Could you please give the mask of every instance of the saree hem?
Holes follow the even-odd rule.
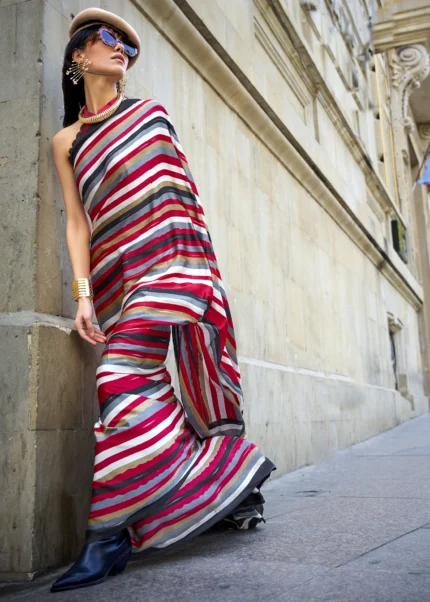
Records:
[[[228,506],[224,507],[201,525],[190,533],[174,543],[163,547],[153,547],[140,551],[132,552],[130,560],[159,556],[181,547],[185,543],[204,532],[229,515],[240,505],[243,500],[249,496],[256,487],[260,488],[263,484],[270,476],[272,471],[276,470],[276,466],[267,457],[250,482],[235,498]],[[86,538],[87,542],[98,540],[116,534],[136,522],[150,515],[163,509],[166,499],[161,500],[136,512],[120,524],[103,530],[96,533],[87,531]],[[180,488],[182,482],[175,487],[175,491],[169,491],[169,500],[173,494]]]
[[[164,547],[151,547],[145,550],[134,552],[130,555],[130,560],[136,560],[144,558],[151,558],[161,556],[179,549],[188,542],[209,529],[234,511],[237,506],[252,492],[255,487],[260,488],[269,477],[272,471],[276,470],[276,466],[267,457],[251,481],[232,502],[209,519],[202,525],[178,541]]]

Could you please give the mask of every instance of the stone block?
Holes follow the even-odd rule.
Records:
[[[2,285],[2,292],[0,296],[0,312],[6,312],[30,310],[34,307],[34,251],[36,203],[32,200],[21,199],[8,203],[0,202],[0,209],[2,213],[1,240],[0,246],[2,257],[0,264],[0,281]]]
[[[2,459],[0,488],[3,494],[0,510],[0,576],[18,579],[31,579],[38,571],[67,562],[77,553],[84,537],[91,485],[94,449],[93,425],[98,413],[96,402],[95,369],[102,344],[95,350],[72,330],[66,320],[46,317],[46,322],[37,321],[36,314],[21,314],[4,318],[0,328],[0,347],[6,351],[0,370],[0,411],[1,415],[0,454]]]
[[[238,170],[241,171],[245,178],[254,183],[254,167],[253,144],[254,140],[248,127],[243,122],[239,120],[237,126],[238,126],[235,133],[235,152]]]
[[[74,279],[74,275],[68,250],[66,234],[66,229],[67,219],[65,210],[61,210],[61,257],[62,273],[61,271],[62,279],[62,315],[68,318],[75,320],[77,308],[77,303],[73,300],[72,283]]]
[[[242,362],[240,364],[242,375],[245,406],[245,418],[247,437],[258,444],[264,452],[277,466],[276,476],[283,474],[296,466],[296,445],[292,397],[295,393],[291,387],[291,374],[261,365],[256,365],[252,363]],[[270,408],[269,413],[266,408]]]
[[[232,2],[222,0],[222,7],[228,21],[240,34],[243,39],[243,47],[248,48],[252,46],[252,42],[254,35],[254,13],[255,9],[252,2],[248,0],[239,0]]]
[[[0,510],[0,578],[9,574],[14,574],[15,578],[27,579],[31,577],[34,572],[33,565],[33,547],[34,507],[35,502],[34,491],[36,476],[36,440],[35,433],[28,430],[25,420],[21,430],[14,431],[0,430],[0,461],[1,465],[0,474],[1,503]]]
[[[0,279],[4,287],[0,296],[0,311],[16,311],[34,308],[34,264],[33,247],[35,239],[35,227],[37,196],[37,163],[39,156],[39,102],[40,88],[39,77],[40,65],[38,61],[40,45],[39,29],[35,26],[39,18],[40,1],[31,1],[0,7],[1,34],[0,39],[0,70],[2,74],[2,85],[0,93],[0,119],[1,125],[0,148],[0,173],[2,184],[0,203],[2,218],[1,246],[2,260],[0,270]]]
[[[297,284],[289,279],[287,287],[287,331],[289,339],[293,344],[305,349],[306,347],[306,338],[304,314],[304,296],[302,288]]]
[[[228,270],[226,275],[229,285],[235,289],[242,292],[244,290],[243,279],[244,277],[242,267],[244,259],[242,256],[242,240],[241,233],[235,226],[229,226],[227,233],[228,255]]]
[[[99,416],[99,409],[96,382],[96,371],[104,348],[104,344],[98,344],[94,347],[90,344],[80,338],[78,334],[74,332],[72,336],[75,340],[73,346],[77,345],[76,340],[78,337],[79,343],[82,372],[82,428],[92,430],[95,423]]]
[[[209,86],[205,86],[205,101],[204,105],[205,113],[206,139],[208,144],[218,151],[222,149],[223,146],[223,142],[220,137],[220,119],[214,119],[214,115],[219,115],[219,113],[222,109],[222,101],[216,92]]]
[[[68,564],[77,554],[84,541],[87,517],[89,509],[94,457],[94,438],[89,430],[78,429],[68,430],[40,430],[36,432],[36,468],[34,514],[34,547],[33,570],[41,570],[46,568]]]
[[[206,0],[203,2],[200,0],[191,0],[189,3],[221,45],[226,49],[227,37],[226,29],[228,22],[224,12],[218,3],[210,0]]]
[[[82,368],[80,354],[80,338],[76,331],[67,336],[61,329],[37,324],[32,329],[32,343],[35,354],[32,369],[32,375],[35,397],[31,409],[31,428],[35,430],[79,429],[83,428],[82,387]]]
[[[9,433],[16,433],[27,430],[29,426],[29,371],[30,367],[29,348],[31,344],[30,328],[19,326],[0,326],[0,349],[2,349],[2,361],[0,365],[0,430]]]
[[[39,75],[41,68],[40,22],[42,13],[41,8],[42,0],[32,0],[0,7],[1,36],[0,41],[0,71],[2,75],[2,84],[0,94],[0,102],[31,96],[38,94],[40,85]],[[13,64],[11,60],[11,48],[13,55]]]
[[[42,202],[38,206],[37,233],[37,245],[36,250],[37,258],[36,281],[36,310],[45,313],[57,315],[61,315],[62,307],[62,291],[63,285],[62,280],[59,276],[61,275],[61,245],[62,241],[61,220],[61,210],[55,206]]]

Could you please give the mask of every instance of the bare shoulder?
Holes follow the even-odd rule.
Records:
[[[55,155],[63,155],[66,157],[68,157],[69,150],[82,124],[78,119],[76,122],[59,130],[52,138],[52,144]]]

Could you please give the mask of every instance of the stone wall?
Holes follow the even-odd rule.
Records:
[[[45,49],[40,40],[49,32],[45,20],[50,12],[44,2],[31,0],[27,2],[5,2],[0,6],[0,31],[2,85],[0,92],[0,171],[2,216],[0,243],[0,279],[2,286],[0,297],[0,448],[1,452],[0,487],[2,493],[0,508],[0,578],[26,579],[43,569],[69,560],[78,551],[83,540],[89,499],[93,457],[92,429],[96,414],[94,377],[97,355],[92,348],[88,350],[74,330],[73,321],[62,312],[63,284],[61,249],[63,244],[62,223],[63,203],[56,187],[48,185],[55,180],[50,143],[52,134],[59,129],[60,106],[57,98],[50,98],[44,71],[54,64],[58,76],[59,59]]]
[[[158,97],[169,111],[196,180],[233,314],[245,397],[247,433],[279,467],[274,476],[313,462],[428,410],[420,345],[419,314],[423,306],[422,287],[387,239],[386,215],[398,213],[395,199],[380,178],[372,117],[349,88],[350,67],[344,33],[338,30],[323,44],[329,23],[301,11],[298,2],[269,2],[265,0],[138,0],[133,3],[103,2],[103,8],[117,13],[134,25],[142,40],[141,58],[129,72],[128,97]],[[2,88],[0,169],[6,185],[1,199],[6,217],[1,281],[8,285],[0,318],[1,349],[7,351],[1,367],[2,457],[6,496],[0,550],[0,572],[19,579],[72,559],[82,541],[91,485],[96,366],[98,353],[73,332],[74,305],[70,287],[72,276],[66,245],[64,206],[52,159],[51,140],[62,121],[61,66],[70,18],[82,8],[80,2],[32,1],[0,7],[1,43],[18,27],[28,31],[24,48],[17,46],[13,62],[2,65],[7,85]],[[395,390],[390,354],[389,319],[403,326],[396,334],[402,390]],[[355,15],[364,42],[364,13]]]

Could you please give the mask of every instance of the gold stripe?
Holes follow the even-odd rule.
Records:
[[[206,513],[208,508],[205,507],[191,516],[180,520],[176,520],[174,524],[167,526],[159,531],[152,537],[148,539],[143,538],[142,545],[134,548],[142,551],[154,545],[157,539],[160,539],[167,534],[175,532],[180,527],[182,527],[190,523],[198,522],[202,516]],[[239,473],[235,473],[234,477],[231,478],[229,482],[229,487],[232,482],[241,478],[244,473],[248,471],[249,465],[255,454],[251,453],[247,458],[242,467]],[[226,486],[220,492],[213,502],[211,502],[211,506],[215,507],[219,506],[222,496],[225,496]],[[149,529],[151,525],[148,525],[147,529]]]

